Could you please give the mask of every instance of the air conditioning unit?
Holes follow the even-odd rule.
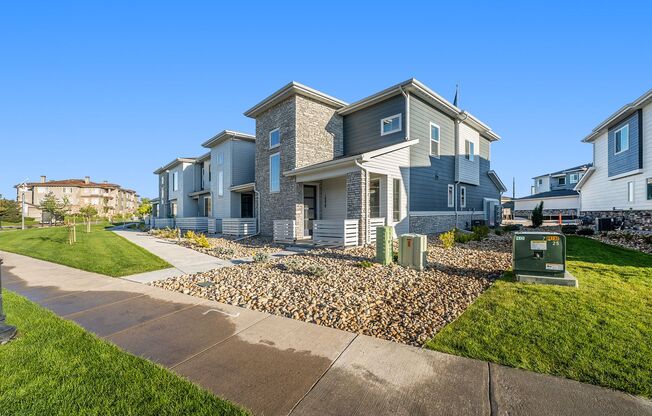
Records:
[[[391,226],[380,226],[376,228],[376,261],[381,264],[388,265],[392,263],[393,259],[393,231]]]
[[[425,235],[415,234],[405,234],[400,236],[399,249],[399,256],[398,261],[401,266],[408,267],[418,270],[423,270],[427,264],[427,239]]]
[[[515,232],[513,239],[513,269],[518,281],[531,283],[552,284],[578,287],[577,280],[566,269],[566,242],[564,234],[549,232]]]

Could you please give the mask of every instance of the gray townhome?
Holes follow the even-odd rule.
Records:
[[[473,219],[484,220],[492,226],[500,220],[500,195],[507,189],[490,166],[491,144],[500,138],[488,126],[469,113],[455,106],[415,79],[410,79],[371,96],[351,104],[295,82],[289,83],[247,111],[245,115],[256,120],[255,189],[259,198],[259,232],[264,235],[274,235],[276,239],[296,240],[311,239],[314,243],[349,245],[362,244],[375,240],[375,226],[385,224],[394,226],[397,234],[412,232],[430,233],[448,230],[454,226],[469,227]]]

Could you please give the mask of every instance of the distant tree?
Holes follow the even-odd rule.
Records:
[[[20,207],[17,201],[0,198],[0,228],[2,225],[2,221],[13,222],[18,222],[21,220],[21,216]]]
[[[542,201],[533,209],[531,217],[532,227],[536,228],[540,227],[543,223],[543,201]]]
[[[91,232],[91,222],[92,218],[96,216],[98,214],[97,210],[94,206],[90,205],[86,205],[88,206],[82,207],[79,210],[80,214],[85,218],[86,222],[87,228],[86,232],[89,233]]]
[[[143,219],[146,216],[151,214],[152,212],[152,207],[151,200],[148,198],[142,198],[138,207],[136,211],[139,218]]]
[[[58,206],[58,201],[53,192],[48,192],[41,201],[39,205],[39,209],[44,213],[48,214],[49,225],[52,225],[52,222],[55,218],[57,212]]]
[[[64,221],[66,216],[70,213],[71,209],[71,205],[69,200],[67,196],[64,196],[61,201],[57,201],[55,213],[55,219],[59,221]]]

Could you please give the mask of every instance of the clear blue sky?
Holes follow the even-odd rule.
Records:
[[[248,2],[149,2],[12,2],[0,4],[0,194],[15,198],[13,186],[26,178],[37,180],[42,173],[53,179],[89,176],[95,180],[108,180],[136,190],[143,196],[156,196],[155,169],[178,156],[194,156],[203,153],[200,143],[225,128],[253,132],[255,123],[241,113],[292,79],[347,101],[354,101],[413,76],[452,101],[456,82],[462,84],[460,105],[491,126],[503,139],[492,147],[492,165],[511,190],[512,176],[516,177],[518,195],[528,194],[532,176],[590,161],[592,146],[579,142],[599,121],[652,87],[652,33],[649,25],[652,7],[644,3],[559,2],[517,3],[430,2],[422,4],[374,1],[374,6],[357,7],[354,1],[286,4],[274,2],[259,6]]]

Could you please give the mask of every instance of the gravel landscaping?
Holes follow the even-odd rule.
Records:
[[[652,254],[652,233],[648,233],[625,231],[612,231],[598,234],[590,237],[594,239],[603,242],[603,243],[618,246],[624,248],[640,251],[648,254]]]
[[[152,283],[157,286],[204,298],[340,329],[413,345],[421,345],[432,337],[443,327],[454,320],[511,265],[511,233],[500,236],[490,235],[489,239],[479,242],[475,241],[449,249],[443,248],[436,237],[429,236],[428,268],[420,272],[395,265],[383,266],[373,263],[374,247],[362,247],[347,249],[320,249],[262,263],[252,263],[191,275],[186,275]]]

